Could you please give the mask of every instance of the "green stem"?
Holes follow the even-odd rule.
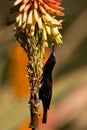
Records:
[[[28,52],[28,57],[29,61],[28,66],[28,74],[30,85],[30,90],[31,90],[29,103],[30,105],[31,121],[30,125],[29,127],[33,129],[31,130],[37,130],[39,129],[38,120],[39,114],[38,114],[39,98],[38,94],[40,85],[41,84],[40,82],[42,73],[43,61],[44,51],[44,47],[43,47],[39,44],[34,43],[36,42],[30,41],[31,43],[28,44],[28,49],[30,49],[26,52]]]

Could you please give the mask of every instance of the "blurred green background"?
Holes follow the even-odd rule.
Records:
[[[48,123],[45,125],[41,125],[41,121],[40,124],[40,130],[46,129],[47,130],[87,130],[87,57],[86,59],[87,53],[87,0],[62,0],[62,5],[65,9],[64,11],[65,15],[64,17],[63,28],[61,31],[63,38],[64,44],[60,47],[56,46],[56,57],[57,61],[53,74],[53,95],[52,100],[51,107],[48,114]],[[26,72],[21,69],[26,69],[27,62],[25,60],[26,55],[23,60],[23,56],[24,52],[20,52],[20,51],[19,47],[15,47],[16,42],[14,37],[13,26],[8,27],[6,24],[7,17],[9,16],[9,10],[11,3],[7,0],[1,0],[0,5],[0,130],[27,130],[29,121],[30,121],[28,105],[28,95],[25,89],[27,89],[25,81],[23,81],[23,76],[25,77],[26,77]],[[17,77],[20,78],[18,82]]]

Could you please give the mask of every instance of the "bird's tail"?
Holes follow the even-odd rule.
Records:
[[[46,123],[47,121],[47,109],[45,108],[43,112],[43,118],[42,123]]]

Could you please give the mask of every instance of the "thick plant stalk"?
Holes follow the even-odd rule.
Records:
[[[35,42],[35,40],[29,35],[27,35],[27,32],[21,30],[21,31],[18,29],[15,35],[20,44],[27,54],[28,60],[29,61],[27,66],[28,78],[30,86],[30,97],[29,101],[30,111],[31,121],[29,127],[33,129],[31,130],[38,130],[39,128],[38,119],[39,115],[38,114],[39,98],[39,89],[41,85],[41,79],[43,71],[43,60],[45,48],[44,44],[42,42],[42,45],[37,42]]]
[[[44,50],[43,51],[44,47],[42,49],[41,45],[40,47],[38,43],[36,44],[35,45],[34,41],[30,43],[29,46],[28,57],[29,61],[28,66],[28,74],[30,85],[30,90],[31,90],[29,102],[30,108],[31,118],[31,122],[29,127],[33,129],[31,130],[38,130],[39,126],[38,128],[38,116],[39,118],[38,112],[39,98],[38,93],[39,89],[41,82],[40,84],[42,72],[42,68],[43,62],[42,64],[43,60]]]

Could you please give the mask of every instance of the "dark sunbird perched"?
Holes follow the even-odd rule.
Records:
[[[54,45],[51,53],[46,63],[43,68],[43,71],[41,83],[42,85],[39,90],[39,99],[43,100],[42,101],[43,107],[43,118],[42,123],[46,123],[47,121],[47,110],[49,109],[52,95],[52,71],[54,66],[56,62],[56,60],[54,52]]]

